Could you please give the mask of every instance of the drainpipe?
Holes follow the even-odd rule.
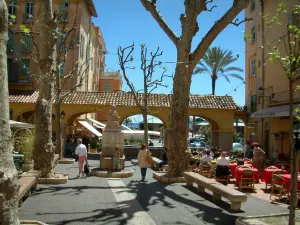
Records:
[[[265,61],[265,44],[264,29],[265,21],[264,17],[262,16],[261,19],[261,25],[262,43],[262,88],[263,88],[262,92],[262,96],[265,96],[265,65],[264,67]],[[264,142],[264,118],[262,118],[261,121],[262,125],[261,132],[261,138],[263,144]],[[260,0],[261,7],[261,11],[262,15],[263,15],[264,15],[264,0]],[[262,98],[262,109],[264,109],[265,105],[265,98]]]

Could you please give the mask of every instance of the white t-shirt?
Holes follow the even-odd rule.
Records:
[[[202,162],[210,162],[214,159],[210,156],[208,156],[206,155],[202,157]]]
[[[228,166],[230,163],[230,161],[228,157],[222,158],[224,157],[219,157],[217,160],[216,165],[224,166]]]
[[[87,154],[87,149],[85,145],[83,144],[81,144],[77,146],[75,152],[76,155],[81,156],[86,156]]]

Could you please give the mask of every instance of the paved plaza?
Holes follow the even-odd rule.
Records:
[[[272,214],[287,213],[287,208],[280,205],[272,204],[268,201],[256,197],[251,194],[248,195],[248,201],[242,204],[242,211],[238,212],[231,212],[229,202],[226,200],[216,203],[212,201],[212,197],[209,192],[198,194],[195,189],[187,189],[184,184],[160,184],[153,179],[151,170],[148,170],[147,179],[145,183],[140,182],[140,173],[138,167],[132,166],[130,162],[126,162],[126,169],[131,167],[136,171],[133,177],[121,179],[111,178],[90,177],[81,179],[75,179],[77,173],[78,167],[77,163],[70,165],[58,165],[56,169],[60,172],[69,173],[69,183],[62,185],[39,185],[32,195],[24,203],[20,211],[20,219],[33,219],[42,221],[48,224],[59,225],[74,225],[105,224],[110,225],[133,224],[140,225],[189,224],[193,225],[224,224],[234,224],[237,217],[268,215]],[[95,167],[99,166],[99,161],[89,161],[91,166]]]

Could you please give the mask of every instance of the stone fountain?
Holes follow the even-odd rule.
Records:
[[[106,126],[102,134],[102,151],[100,154],[100,169],[102,170],[106,170],[110,171],[113,170],[113,163],[114,151],[116,147],[118,147],[120,152],[120,170],[124,169],[125,158],[124,151],[124,134],[120,125],[119,124],[119,117],[116,111],[116,106],[113,105],[111,109],[108,113],[107,125]]]

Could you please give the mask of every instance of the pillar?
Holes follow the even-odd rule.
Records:
[[[227,151],[232,150],[233,136],[233,130],[222,130],[218,131],[218,148],[223,149],[221,150],[225,150]]]
[[[218,141],[219,143],[218,139],[218,135],[219,137],[218,132],[219,131],[213,130],[211,132],[211,141],[210,145],[211,147],[216,146],[218,146]]]
[[[163,134],[164,140],[164,148],[168,148],[169,133],[167,128],[164,128],[163,130],[164,136]]]

